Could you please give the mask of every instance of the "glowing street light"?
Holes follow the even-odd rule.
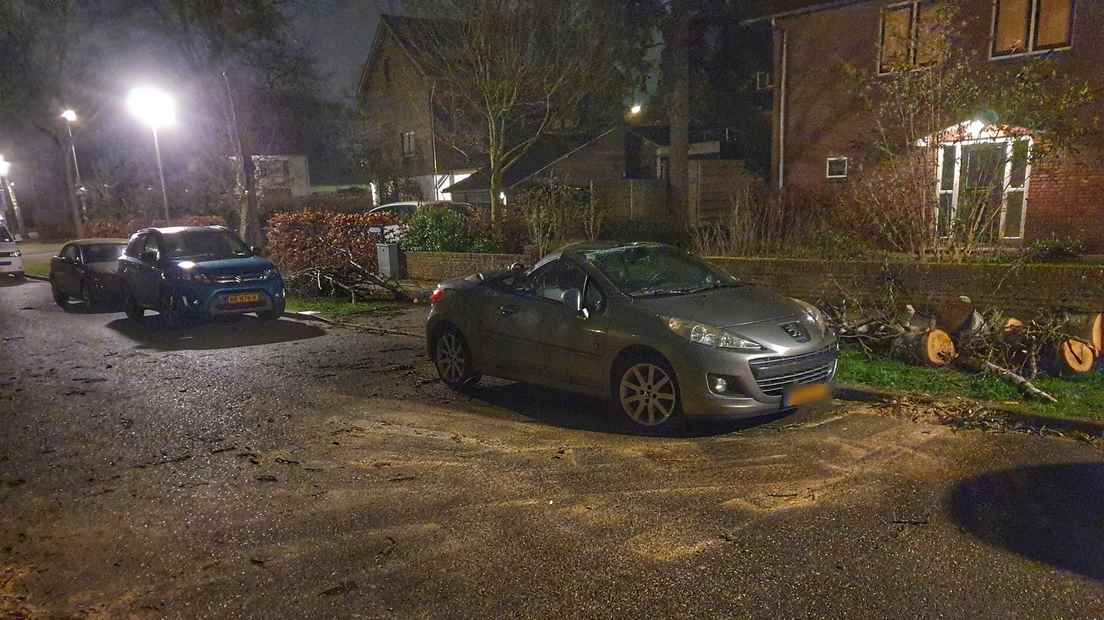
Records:
[[[70,144],[76,183],[76,191],[80,204],[81,214],[83,218],[87,219],[87,210],[84,190],[75,148],[75,142],[72,130],[72,125],[76,122],[78,117],[74,110],[67,109],[59,116],[66,121],[66,124]]]
[[[630,113],[635,116],[641,113],[642,109],[642,105],[638,103],[632,105],[630,109]]]
[[[159,128],[173,126],[176,121],[176,105],[171,96],[155,88],[149,87],[139,87],[131,90],[128,96],[127,103],[131,112],[144,123],[150,127],[153,133],[156,156],[163,200],[164,216],[167,222],[170,217],[169,209],[159,146],[158,133]]]

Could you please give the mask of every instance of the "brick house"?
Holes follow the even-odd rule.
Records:
[[[365,137],[369,147],[392,176],[415,180],[423,198],[429,200],[447,200],[451,198],[441,190],[469,176],[477,167],[469,156],[454,149],[438,133],[438,123],[443,112],[433,99],[434,79],[427,71],[412,40],[415,29],[419,28],[418,18],[383,15],[380,19],[371,51],[362,71],[359,86],[359,105],[367,124]],[[373,185],[374,198],[378,203],[377,180]]]
[[[776,189],[795,188],[823,191],[842,183],[863,166],[862,138],[871,124],[857,95],[838,70],[845,62],[891,79],[894,66],[923,64],[919,25],[934,3],[927,0],[773,0],[748,25],[772,28],[774,47],[771,185]],[[1009,155],[998,237],[1012,244],[1053,236],[1083,240],[1090,251],[1104,253],[1104,145],[1092,143],[1076,155],[1028,166],[1018,151],[1032,142],[1031,132],[1004,134],[974,119],[961,119],[961,124],[947,129],[959,132],[960,138],[944,147],[937,155],[941,218],[953,217],[961,193],[968,190],[962,166],[994,149]],[[1014,72],[1027,59],[1045,55],[1055,60],[1061,70],[1104,88],[1104,3],[1097,0],[955,0],[969,28],[958,35],[959,44],[972,46],[982,60]],[[1098,101],[1091,116],[1104,117],[1104,102]]]

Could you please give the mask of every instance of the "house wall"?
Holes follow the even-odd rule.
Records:
[[[433,174],[432,124],[429,109],[430,84],[387,27],[381,27],[378,33],[381,39],[367,79],[365,91],[361,93],[361,108],[367,123],[366,139],[371,148],[378,149],[385,165],[400,176],[413,177]],[[402,157],[402,134],[407,131],[415,131],[415,156]]]
[[[775,30],[775,93],[773,141],[772,187],[778,188],[780,174],[785,187],[823,192],[848,181],[824,178],[827,157],[851,157],[851,175],[861,170],[865,154],[864,141],[874,130],[873,118],[862,111],[862,103],[853,85],[844,77],[843,66],[848,63],[868,73],[877,71],[881,8],[900,0],[874,0],[848,6],[778,19]],[[1102,150],[1092,150],[1089,155],[1035,168],[1027,198],[1026,240],[1052,234],[1075,235],[1085,240],[1090,251],[1104,251],[1104,183],[1101,179]],[[1090,0],[1076,0],[1072,49],[1051,53],[1065,72],[1085,79],[1104,89],[1104,3]],[[989,60],[993,0],[959,0],[963,16],[969,21],[961,37],[982,60],[1014,72],[1025,63],[1023,58]],[[783,35],[786,42],[786,84],[781,84]],[[1104,117],[1104,100],[1088,116]],[[780,167],[780,146],[784,144],[784,161]]]
[[[577,185],[584,185],[592,181],[597,182],[623,179],[626,175],[626,132],[622,129],[615,129],[596,140],[571,153],[566,157],[550,166],[540,173],[541,176],[552,175],[568,184]]]

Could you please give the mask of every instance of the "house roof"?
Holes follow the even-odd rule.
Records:
[[[428,75],[426,53],[416,44],[421,33],[427,33],[439,29],[453,21],[447,20],[385,14],[381,15],[371,50],[361,73],[360,92],[365,90],[370,75],[379,55],[379,51],[385,40],[387,35],[393,37],[400,47],[422,75]]]
[[[870,0],[757,0],[752,3],[752,7],[748,12],[749,17],[742,22],[746,25],[764,21],[779,17],[785,17],[826,10],[868,1]]]
[[[576,134],[547,134],[538,139],[529,150],[503,174],[503,188],[510,188],[538,174],[550,166],[575,152],[607,135],[617,128],[611,128],[595,136],[587,136]],[[485,191],[490,189],[489,170],[484,167],[467,178],[444,189],[444,193],[475,191]]]

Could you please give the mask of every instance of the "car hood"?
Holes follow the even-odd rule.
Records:
[[[650,298],[639,298],[635,301],[641,307],[660,315],[698,322],[724,328],[801,315],[805,310],[792,299],[782,296],[767,288],[751,286],[736,288],[722,288],[691,295]]]
[[[85,267],[90,271],[103,275],[112,275],[117,273],[118,267],[118,261],[110,261],[106,262],[100,262],[86,263]]]
[[[260,272],[274,267],[270,261],[261,257],[254,256],[252,257],[235,258],[209,261],[195,262],[191,270],[195,272],[217,275],[234,275],[246,273]],[[190,262],[185,260],[172,261],[175,267],[180,268],[181,263]]]

